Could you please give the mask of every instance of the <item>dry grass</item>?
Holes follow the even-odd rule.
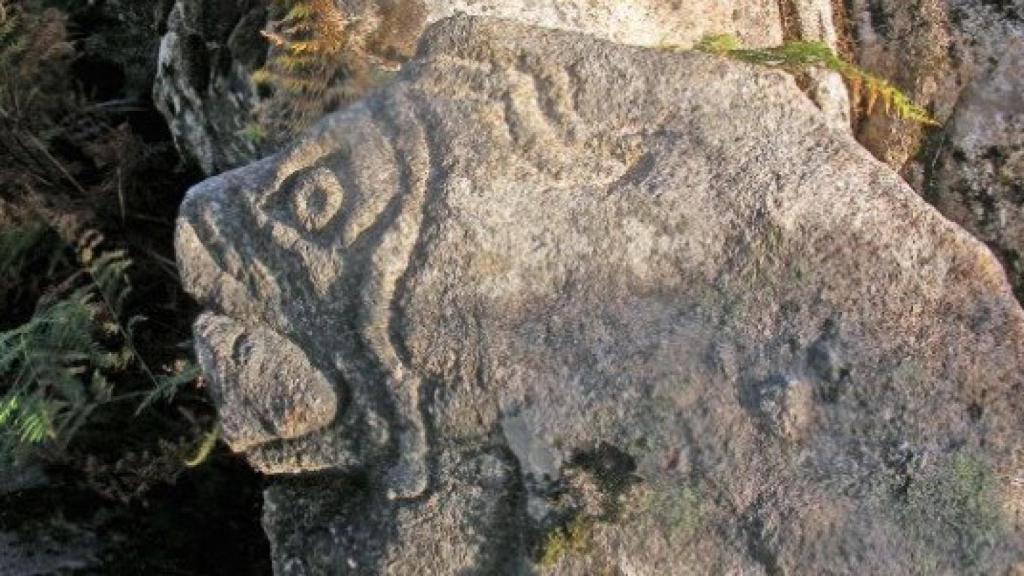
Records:
[[[272,45],[272,54],[265,66],[253,75],[253,81],[271,91],[271,96],[263,102],[257,111],[258,134],[273,133],[292,135],[302,131],[328,111],[336,108],[353,99],[370,84],[369,72],[360,57],[365,51],[355,40],[354,29],[358,22],[336,6],[333,0],[277,0],[286,11],[281,19],[274,22],[262,33]]]
[[[425,7],[417,0],[399,2],[383,1],[375,3],[363,13],[349,15],[332,0],[274,0],[281,15],[263,33],[271,45],[271,54],[265,66],[253,75],[253,80],[271,94],[258,107],[255,123],[246,130],[247,136],[259,140],[269,134],[281,135],[285,138],[299,133],[327,113],[352,102],[383,81],[412,55],[426,18]]]

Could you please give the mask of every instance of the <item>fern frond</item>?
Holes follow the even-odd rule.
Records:
[[[244,139],[255,144],[259,144],[267,138],[267,133],[265,128],[256,122],[249,122],[242,129],[238,131],[238,135]]]
[[[188,364],[176,374],[157,376],[156,385],[144,396],[137,409],[135,414],[140,414],[146,409],[159,402],[170,402],[184,386],[193,382],[199,377],[201,373],[198,367]]]
[[[281,71],[292,74],[302,73],[307,75],[321,72],[322,62],[313,57],[306,55],[299,55],[287,54],[280,57],[276,64]]]
[[[83,365],[98,359],[102,352],[101,346],[90,336],[94,311],[88,291],[81,290],[39,312],[27,323],[12,330],[0,334],[0,373],[9,378],[9,386],[5,391],[0,428],[2,435],[12,437],[18,444],[35,444],[47,439],[56,440],[66,427],[62,423],[74,420],[73,413],[85,410],[88,402],[81,380]]]
[[[132,262],[124,251],[101,252],[94,256],[95,242],[85,239],[80,250],[83,269],[91,282],[64,297],[40,307],[28,321],[0,334],[0,452],[10,452],[24,446],[47,441],[64,444],[83,426],[97,406],[117,399],[104,372],[121,372],[133,364],[149,377],[155,389],[167,394],[168,385],[157,379],[135,349],[132,338],[135,327],[145,319],[141,316],[123,317],[130,288],[127,274]],[[117,336],[122,344],[114,347],[109,338]],[[9,257],[16,252],[11,249],[4,253]]]
[[[264,30],[260,32],[262,36],[268,40],[272,45],[276,47],[283,48],[288,45],[288,40],[282,35],[268,30]]]
[[[104,347],[94,338],[95,303],[89,289],[80,289],[71,295],[36,313],[27,323],[0,334],[0,376],[7,380],[0,423],[0,436],[9,437],[4,444],[29,445],[48,440],[61,441],[90,410],[92,402],[84,381],[87,366],[103,364]]]
[[[283,19],[286,22],[307,21],[313,18],[315,15],[313,8],[310,4],[304,3],[300,3],[293,5]]]
[[[272,47],[272,55],[266,64],[251,77],[254,84],[272,89],[271,95],[256,112],[255,117],[265,133],[295,134],[301,131],[335,104],[334,100],[326,97],[342,76],[352,73],[350,62],[351,53],[360,49],[351,42],[351,28],[355,20],[332,0],[274,0],[285,9],[283,16],[262,33]]]
[[[49,438],[56,438],[56,433],[47,404],[36,398],[30,398],[27,402],[23,402],[13,423],[14,434],[19,442],[23,444],[37,444]]]
[[[776,47],[755,49],[743,48],[734,36],[707,36],[696,48],[701,51],[721,55],[754,64],[783,69],[793,73],[798,73],[812,67],[825,68],[838,73],[846,79],[853,91],[864,94],[868,113],[872,112],[877,101],[884,105],[886,114],[902,119],[932,126],[939,124],[922,106],[913,102],[911,98],[884,79],[872,74],[838,57],[826,43],[817,41],[792,41]]]
[[[94,259],[86,263],[90,275],[104,301],[108,304],[112,317],[117,318],[122,315],[125,301],[131,292],[131,287],[127,280],[127,273],[132,264],[125,251],[118,250],[103,253]]]
[[[20,405],[20,401],[19,396],[12,394],[8,396],[0,399],[0,427],[1,427],[8,423],[18,410]]]
[[[735,36],[725,34],[719,35],[709,35],[704,37],[699,43],[697,48],[702,51],[719,54],[727,53],[741,48],[740,42]]]

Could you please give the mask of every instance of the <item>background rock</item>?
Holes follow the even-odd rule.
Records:
[[[258,155],[257,143],[246,134],[246,128],[252,121],[251,112],[258,100],[257,88],[251,80],[251,74],[262,65],[266,57],[266,42],[259,34],[266,22],[266,10],[261,0],[229,0],[213,2],[205,0],[177,0],[167,19],[166,32],[161,40],[153,100],[167,121],[175,142],[182,154],[196,163],[208,174],[250,161]]]
[[[278,155],[207,181],[190,191],[179,220],[177,247],[182,282],[204,305],[242,325],[273,331],[299,349],[347,401],[333,423],[301,438],[269,440],[244,453],[258,467],[284,473],[267,489],[265,522],[279,574],[315,574],[338,568],[367,573],[657,573],[1004,573],[1024,558],[1024,422],[1024,316],[997,261],[984,246],[936,212],[846,133],[832,128],[788,76],[705,54],[647,50],[492,19],[456,18],[434,26],[397,81],[325,121]],[[283,387],[260,403],[289,402]]]
[[[454,1],[424,0],[429,12],[428,21],[436,21],[455,14],[484,15],[547,28],[570,30],[594,35],[619,43],[644,46],[665,45],[691,47],[709,34],[728,34],[738,37],[745,45],[757,47],[779,45],[783,38],[783,27],[778,2],[762,0],[748,1],[737,0],[680,2],[668,0],[640,0],[552,1],[514,0],[458,0]]]
[[[78,52],[72,73],[87,82],[86,91],[94,98],[101,101],[117,97],[126,97],[132,101],[145,102],[149,100],[154,79],[161,28],[172,0],[95,0],[87,3],[73,3],[69,8],[76,27],[87,33],[77,35]]]
[[[1022,138],[1020,80],[1024,73],[1020,56],[1024,27],[1024,3],[971,0],[932,0],[916,3],[885,1],[854,1],[851,16],[859,65],[889,79],[930,108],[943,127],[930,130],[886,117],[880,110],[864,119],[858,130],[858,139],[877,156],[901,171],[911,184],[946,215],[989,244],[1008,269],[1018,295],[1024,294],[1024,273],[1020,258],[1024,235],[1021,214],[1024,198],[1020,193],[1024,172],[1020,159]]]
[[[39,576],[80,571],[98,565],[97,552],[99,545],[95,534],[87,532],[76,526],[66,524],[52,529],[52,533],[26,541],[17,535],[0,532],[0,572],[14,576]]]
[[[1024,299],[1024,163],[1024,35],[1007,42],[994,68],[969,86],[962,94],[958,106],[946,126],[934,153],[934,163],[926,189],[927,196],[947,217],[961,224],[992,247],[1000,256],[1006,267],[1020,299]]]

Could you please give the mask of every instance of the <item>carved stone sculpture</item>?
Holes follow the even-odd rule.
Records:
[[[461,16],[435,25],[396,82],[326,120],[280,154],[197,185],[182,206],[176,242],[183,284],[211,311],[196,324],[197,349],[223,420],[225,441],[273,479],[266,493],[265,523],[279,574],[553,574],[1004,573],[1020,562],[1024,505],[1024,316],[998,263],[983,245],[943,218],[845,132],[834,130],[787,75],[699,53],[675,53],[610,44],[592,37]]]

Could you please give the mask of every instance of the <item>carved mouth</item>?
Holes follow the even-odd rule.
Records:
[[[202,313],[194,324],[195,347],[198,361],[210,384],[210,391],[220,418],[223,439],[237,452],[248,451],[274,441],[295,439],[332,425],[339,410],[337,392],[321,371],[317,369],[300,346],[281,332],[284,316],[274,306],[274,300],[255,293],[251,283],[240,280],[253,274],[253,265],[246,263],[220,232],[229,216],[237,219],[239,209],[228,196],[238,187],[227,181],[235,172],[209,180],[190,190],[178,219],[175,240],[183,286],[209,311]]]
[[[209,380],[213,397],[219,413],[223,437],[234,451],[244,451],[264,443],[280,439],[294,439],[326,427],[334,421],[338,407],[338,400],[334,389],[321,372],[314,367],[304,352],[292,341],[265,327],[248,327],[228,317],[205,312],[197,320],[194,328],[197,359]]]

